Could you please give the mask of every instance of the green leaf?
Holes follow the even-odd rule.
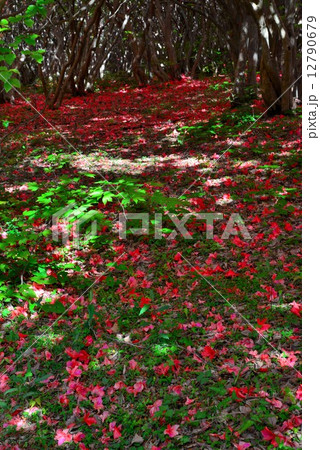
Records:
[[[27,298],[37,298],[37,296],[35,292],[33,290],[29,285],[25,284],[26,285],[21,285],[19,290],[21,294],[22,295]]]
[[[43,60],[43,56],[44,50],[38,50],[36,51],[23,51],[22,54],[28,55],[38,63],[41,63]]]
[[[106,192],[102,199],[102,203],[105,204],[108,202],[112,201],[112,200],[115,196],[116,195],[111,192],[107,192],[107,194]]]
[[[23,17],[20,13],[19,15],[13,16],[8,17],[8,20],[10,24],[12,23],[16,23],[20,22],[23,18]]]
[[[87,177],[94,178],[95,178],[96,175],[92,173],[84,173],[83,175]]]
[[[29,310],[32,314],[34,312],[35,308],[37,305],[38,304],[29,302]]]
[[[19,80],[16,78],[11,78],[10,81],[11,85],[17,88],[20,88],[21,86],[20,80]]]
[[[28,18],[24,20],[25,25],[28,27],[32,27],[34,23],[34,21],[32,19]]]
[[[30,363],[28,361],[27,370],[27,371],[25,375],[25,378],[32,378],[33,375],[31,369]]]
[[[31,34],[33,35],[26,36],[24,37],[24,41],[29,45],[34,46],[36,44],[36,40],[39,36],[36,34]],[[39,52],[41,51],[39,50],[38,50]],[[32,53],[34,53],[33,51]]]
[[[88,307],[88,317],[89,315],[88,319],[91,324],[95,311],[95,307],[94,304],[89,304]]]
[[[42,305],[42,308],[44,312],[61,314],[65,311],[65,307],[64,306],[60,301],[57,301],[53,304],[46,304]]]
[[[29,182],[28,184],[28,188],[32,191],[37,191],[39,189],[39,185],[35,182]]]
[[[32,15],[36,14],[37,10],[37,6],[35,5],[29,5],[26,11],[26,13],[28,16],[32,16]]]
[[[50,279],[48,278],[43,278],[39,276],[30,277],[32,278],[30,279],[38,284],[48,285],[52,284],[57,281],[56,280],[55,278]]]
[[[7,390],[4,394],[4,396],[6,396],[10,394],[13,394],[18,391],[18,388],[14,388]]]
[[[150,309],[150,305],[148,304],[146,305],[144,305],[140,311],[139,314],[139,316],[143,315],[144,313]]]
[[[0,59],[5,61],[8,65],[12,65],[12,64],[16,58],[16,55],[13,53],[6,53],[8,54],[1,55]]]
[[[8,309],[6,308],[2,310],[2,317],[6,318],[7,317],[11,315],[11,311]]]
[[[23,212],[23,216],[31,217],[35,216],[36,212],[37,211],[32,210],[28,210]]]
[[[12,88],[12,85],[10,83],[6,82],[4,82],[4,89],[7,94]]]
[[[244,422],[238,432],[240,434],[242,433],[252,426],[255,423],[252,420],[248,420]]]
[[[101,197],[104,193],[103,189],[99,187],[100,188],[97,188],[90,192],[90,196],[96,198],[97,198]]]

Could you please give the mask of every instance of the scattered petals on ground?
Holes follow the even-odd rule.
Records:
[[[1,108],[0,119],[10,122],[2,148],[3,169],[0,174],[1,189],[0,296],[2,302],[0,368],[2,450],[30,448],[114,449],[133,448],[158,449],[194,448],[239,449],[301,448],[301,358],[300,215],[300,152],[301,146],[300,111],[291,116],[264,117],[254,124],[263,109],[259,99],[246,109],[231,109],[227,78],[193,81],[185,77],[181,81],[141,88],[114,85],[98,93],[67,100],[60,109],[43,113],[54,129],[39,117],[29,118],[35,113],[22,101]],[[148,235],[132,235],[120,240],[118,216],[124,212],[149,213],[154,222],[156,213],[163,213],[162,239],[156,239],[151,224]],[[91,220],[94,211],[99,226],[96,238],[75,248],[76,234],[61,221],[52,219],[52,213],[75,203],[83,223]],[[184,225],[191,239],[184,239],[179,233],[166,211],[222,214],[209,225],[193,216]],[[43,96],[29,95],[36,108],[43,109]],[[127,223],[128,228],[141,228],[141,222]],[[62,244],[61,235],[69,235]]]

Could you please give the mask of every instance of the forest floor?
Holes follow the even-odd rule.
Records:
[[[301,402],[301,309],[300,190],[301,110],[292,116],[260,117],[264,110],[260,99],[246,107],[230,109],[231,83],[224,77],[199,81],[187,80],[142,88],[113,84],[97,93],[66,100],[60,110],[45,110],[41,118],[22,97],[14,104],[2,106],[0,112],[1,168],[0,259],[0,392],[0,449],[52,449],[60,446],[71,449],[233,449],[300,448]],[[149,213],[150,224],[148,234],[119,236],[119,213]],[[177,229],[168,213],[176,213],[180,220],[183,213],[221,213],[211,228],[200,217],[190,217],[186,225],[190,239],[172,231]],[[39,94],[25,93],[28,101],[42,112],[45,98]],[[62,215],[63,211],[71,224],[81,224],[81,238],[53,214]],[[162,215],[162,236],[155,236],[154,221]],[[141,228],[141,219],[127,221],[127,228]],[[91,229],[97,223],[97,233],[85,236]],[[240,216],[243,222],[231,225]]]

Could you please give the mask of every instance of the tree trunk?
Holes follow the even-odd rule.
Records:
[[[254,96],[256,93],[257,83],[256,78],[257,80],[257,70],[259,59],[259,37],[257,27],[255,22],[252,17],[249,16],[248,19],[249,32],[248,43],[248,50],[247,85],[252,89]]]
[[[168,57],[168,71],[169,75],[172,80],[179,79],[181,75],[179,65],[177,59],[176,51],[173,44],[172,27],[172,6],[171,0],[167,0],[165,3],[165,12],[163,17],[161,5],[159,0],[154,0],[156,14],[163,34],[164,39],[164,43]]]
[[[292,90],[291,86],[294,81],[294,68],[293,64],[294,58],[294,50],[291,46],[291,41],[286,24],[283,21],[278,11],[274,0],[255,0],[250,0],[249,2],[258,25],[261,42],[261,64],[260,68],[261,76],[261,89],[263,98],[270,114],[285,113],[294,108]],[[276,52],[279,48],[281,75],[279,72],[279,63]],[[290,4],[290,10],[294,9],[293,0],[287,0]],[[278,45],[275,45],[276,34]]]
[[[235,104],[243,102],[245,95],[246,76],[245,69],[246,71],[247,53],[248,37],[249,29],[249,25],[247,17],[245,17],[241,25],[241,33],[240,38],[239,51],[236,65],[235,70],[233,91],[232,95],[233,99],[232,103]]]

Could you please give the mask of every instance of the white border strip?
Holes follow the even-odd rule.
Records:
[[[320,189],[319,185],[320,179],[320,138],[310,137],[310,111],[316,111],[316,134],[320,137],[320,107],[309,104],[318,102],[310,102],[310,95],[314,95],[320,105],[320,3],[312,0],[303,0],[303,17],[302,26],[303,48],[302,56],[303,78],[303,97],[302,101],[303,111],[303,246],[303,388],[303,450],[314,450],[320,446],[319,429],[319,414],[318,409],[320,402],[320,362],[319,339],[318,331],[320,327],[320,311],[319,278],[320,271],[319,258],[320,252],[319,227],[319,218],[318,214]],[[315,47],[316,51],[316,77],[307,75],[315,71],[306,65],[313,62],[307,61],[309,47],[307,32],[316,31],[316,43]],[[316,24],[316,30],[306,27],[308,23],[312,25]],[[308,22],[310,16],[316,17],[316,22]]]

